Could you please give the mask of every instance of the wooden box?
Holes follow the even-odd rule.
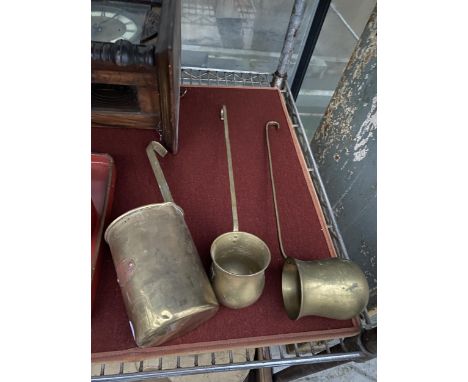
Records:
[[[180,36],[181,18],[180,0],[163,1],[163,3],[149,1],[139,43],[121,39],[106,41],[92,41],[91,51],[92,87],[92,127],[128,127],[158,130],[165,147],[175,155],[178,149],[178,124],[180,89],[179,83],[180,73],[180,59],[181,41]],[[104,2],[100,9],[100,2],[93,2],[92,16],[97,20],[91,24],[97,35],[107,26],[112,25],[116,28],[124,28],[127,23],[129,32],[138,27],[118,8],[110,8]]]

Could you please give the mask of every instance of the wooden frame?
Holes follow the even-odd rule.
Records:
[[[126,65],[118,64],[112,61],[92,60],[91,65],[91,83],[96,84],[118,85],[129,86],[136,88],[138,104],[138,111],[125,111],[113,106],[110,101],[109,107],[92,107],[91,122],[93,127],[121,127],[151,129],[155,129],[160,132],[165,147],[173,154],[177,153],[178,143],[178,115],[180,92],[179,80],[180,76],[180,0],[164,2],[161,9],[161,19],[157,41],[149,44],[145,52],[146,60],[154,64],[149,63]],[[144,45],[138,47],[144,49]]]

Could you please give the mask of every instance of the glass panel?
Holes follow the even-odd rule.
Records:
[[[333,0],[331,4],[325,20],[323,26],[296,102],[309,142],[320,123],[324,113],[352,53],[373,9],[376,4],[376,0]]]
[[[274,73],[276,69],[283,44],[294,1],[290,0],[182,0],[182,65],[184,66]],[[315,11],[317,1],[309,1],[306,7],[303,24],[299,31],[295,52],[300,51],[305,33]],[[297,58],[296,53],[293,57],[292,69]]]
[[[146,13],[151,8],[147,5],[141,4],[135,4],[113,1],[91,1],[91,40],[101,42],[114,42],[120,39],[124,39],[136,44],[140,43],[140,38]]]

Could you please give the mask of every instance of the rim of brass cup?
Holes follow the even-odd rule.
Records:
[[[265,282],[265,272],[271,260],[270,250],[264,241],[250,233],[239,231],[237,208],[229,135],[226,106],[224,104],[221,110],[221,118],[224,122],[225,137],[228,163],[233,223],[233,231],[218,236],[211,245],[210,253],[213,262],[211,267],[213,288],[220,303],[230,308],[237,309],[246,307],[256,302],[260,297],[263,291]]]
[[[265,126],[269,165],[275,213],[278,241],[281,255],[284,259],[282,274],[282,289],[283,303],[287,314],[290,319],[295,320],[305,316],[313,315],[341,320],[353,318],[363,311],[367,305],[369,297],[369,287],[364,274],[358,265],[350,260],[338,258],[331,258],[320,260],[301,261],[287,256],[282,243],[281,231],[274,179],[269,138],[269,127],[280,128],[279,122],[274,121],[268,121]]]

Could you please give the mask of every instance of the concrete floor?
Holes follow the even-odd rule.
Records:
[[[294,382],[331,382],[329,381],[338,382],[362,382],[377,381],[377,358],[362,363],[357,363],[353,362],[314,374],[313,375],[298,379]]]

